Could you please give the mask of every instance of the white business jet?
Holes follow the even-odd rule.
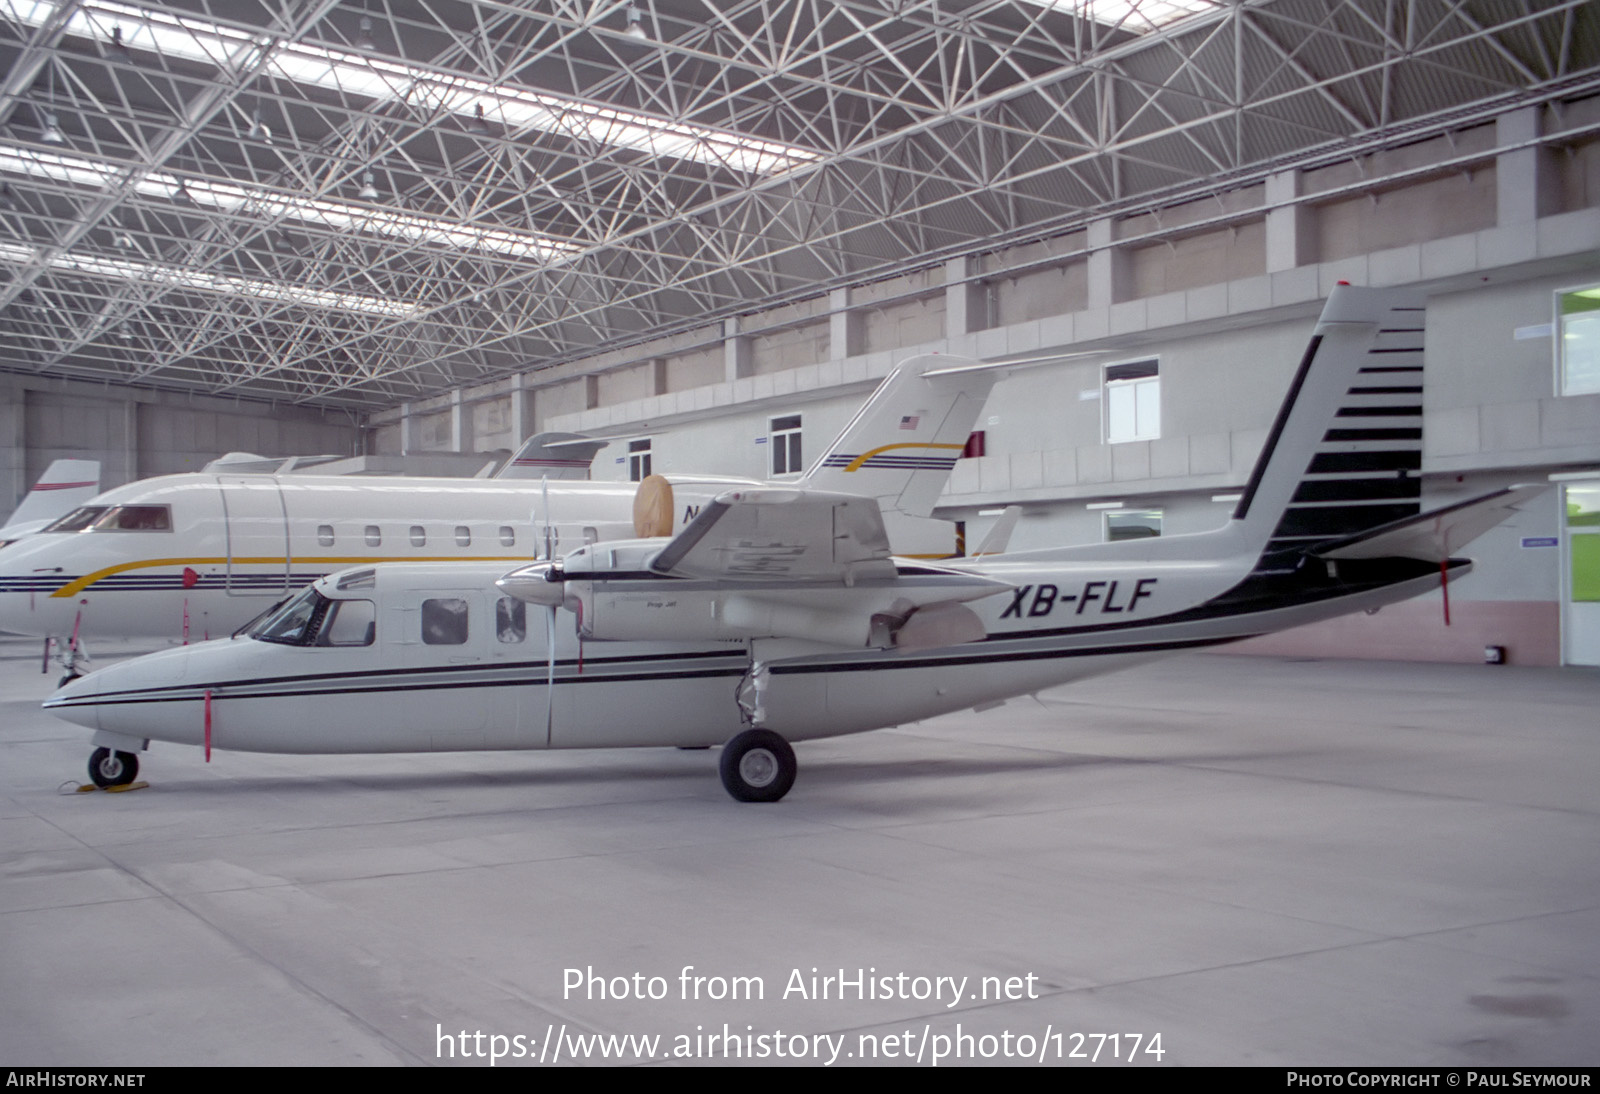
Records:
[[[495,479],[373,478],[339,475],[191,473],[149,479],[108,491],[21,542],[0,550],[0,630],[61,640],[69,677],[78,671],[84,636],[207,639],[232,632],[275,601],[331,572],[360,564],[401,561],[511,562],[553,557],[584,543],[674,532],[711,498],[748,479],[686,474],[651,475],[643,484],[553,480],[583,473],[601,441],[546,433],[531,440]],[[932,509],[995,381],[995,371],[960,358],[925,354],[898,365],[798,484],[874,497],[888,516],[896,550],[909,554],[946,556],[957,552],[955,526],[931,519]]]
[[[127,783],[148,740],[263,752],[320,753],[723,745],[720,767],[726,789],[740,801],[776,801],[790,789],[797,768],[790,742],[870,730],[989,703],[1180,651],[1207,647],[1403,600],[1466,572],[1472,563],[1453,554],[1542,486],[1514,487],[1424,514],[1420,502],[1424,302],[1408,293],[1339,287],[1330,298],[1244,492],[1226,526],[1209,533],[1037,550],[941,565],[893,559],[876,500],[802,488],[744,487],[723,492],[671,538],[595,544],[506,574],[497,565],[367,567],[325,577],[235,639],[168,651],[109,667],[61,689],[43,705],[53,714],[95,730],[90,774],[101,786]]]

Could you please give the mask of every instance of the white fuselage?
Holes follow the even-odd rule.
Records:
[[[169,651],[104,668],[63,688],[45,704],[55,715],[97,730],[96,744],[135,751],[145,739],[201,744],[209,693],[213,747],[265,752],[339,753],[722,744],[742,727],[734,690],[751,666],[748,641],[578,641],[570,612],[527,605],[504,596],[493,584],[504,566],[381,566],[362,588],[338,589],[339,575],[316,586],[330,601],[368,600],[369,645],[284,645],[243,636]],[[981,642],[916,652],[756,640],[756,657],[772,664],[765,725],[793,741],[890,726],[1011,697],[1167,655],[1404,599],[1437,584],[1437,572],[1401,575],[1360,588],[1334,585],[1305,598],[1270,601],[1242,610],[1209,608],[1248,573],[1249,562],[1203,563],[1146,557],[1037,561],[1018,555],[965,569],[1013,583],[1013,588],[972,603],[990,636]],[[441,636],[429,621],[430,602],[449,604],[457,631]],[[552,690],[546,635],[552,610],[556,640]],[[659,578],[663,593],[692,584]],[[901,580],[916,580],[917,565],[904,564]]]
[[[587,542],[633,534],[632,503],[638,484],[593,482],[406,478],[390,480],[346,476],[187,474],[143,480],[93,498],[94,506],[164,507],[170,515],[165,529],[103,529],[36,534],[0,550],[0,631],[45,636],[85,635],[205,639],[230,633],[276,600],[327,573],[368,562],[514,560],[548,557],[545,523],[556,554]]]

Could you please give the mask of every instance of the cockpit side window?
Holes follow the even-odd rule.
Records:
[[[172,530],[171,511],[169,505],[119,505],[111,508],[94,522],[91,530],[95,532],[168,532]]]
[[[317,646],[344,647],[370,646],[374,643],[376,614],[374,602],[366,600],[331,600],[316,642]]]
[[[84,506],[73,510],[42,529],[42,533],[61,533],[82,531],[90,526],[106,512],[108,506]]]

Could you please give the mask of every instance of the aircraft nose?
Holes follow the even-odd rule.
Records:
[[[42,706],[52,714],[65,720],[92,728],[108,729],[115,728],[111,723],[122,720],[112,713],[138,711],[147,701],[171,694],[171,690],[181,686],[189,670],[189,648],[166,650],[103,667],[64,685],[45,700]]]

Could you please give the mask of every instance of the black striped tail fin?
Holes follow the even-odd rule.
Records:
[[[1423,410],[1424,299],[1415,293],[1339,286],[1329,298],[1304,357],[1234,515],[1261,549],[1257,573],[1293,569],[1307,551],[1420,513]]]

